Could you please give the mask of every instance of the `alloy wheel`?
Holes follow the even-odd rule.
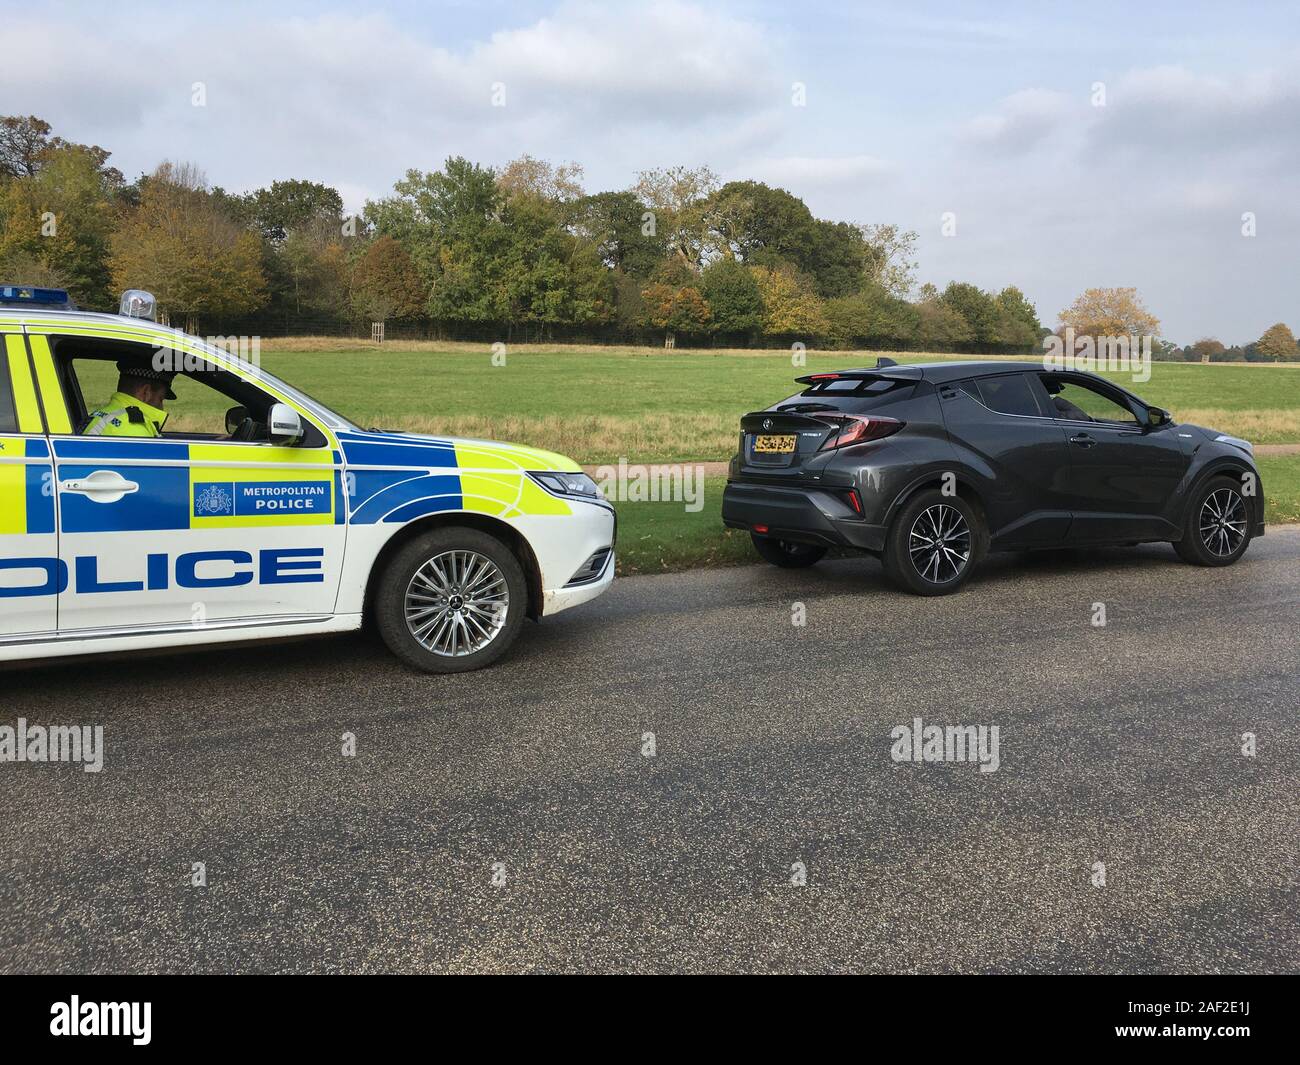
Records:
[[[923,510],[913,523],[909,535],[909,552],[913,566],[921,577],[933,584],[945,584],[957,579],[968,565],[971,552],[971,532],[965,517],[957,508],[947,504],[936,504]]]
[[[1244,501],[1239,493],[1227,487],[1215,490],[1207,497],[1201,508],[1199,519],[1200,535],[1205,548],[1218,557],[1228,557],[1236,551],[1244,539],[1247,525]]]
[[[426,650],[447,657],[460,657],[476,653],[491,644],[506,624],[509,604],[509,591],[504,574],[490,558],[470,550],[454,550],[439,554],[423,563],[416,571],[407,586],[404,602],[405,621],[411,634]]]

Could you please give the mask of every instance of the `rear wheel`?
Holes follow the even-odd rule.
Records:
[[[527,587],[521,565],[506,545],[486,533],[466,528],[444,528],[417,537],[397,551],[381,577],[375,600],[376,625],[389,649],[406,664],[422,671],[444,673],[467,671],[485,667],[500,658],[516,639],[527,607]]]
[[[985,533],[979,513],[960,497],[945,495],[937,490],[926,490],[913,497],[896,517],[887,536],[883,562],[886,572],[903,589],[924,596],[946,595],[957,591],[965,582],[983,550]]]
[[[760,556],[769,563],[785,568],[801,568],[813,565],[822,559],[826,553],[826,548],[818,546],[751,534],[753,545]]]
[[[1242,483],[1229,476],[1214,477],[1196,493],[1189,508],[1182,539],[1173,545],[1183,561],[1204,566],[1224,566],[1235,562],[1245,551],[1250,541],[1250,506],[1242,491]]]

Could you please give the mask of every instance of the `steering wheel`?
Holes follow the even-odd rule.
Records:
[[[260,426],[252,417],[245,417],[230,435],[229,440],[243,442],[252,442],[256,440]]]

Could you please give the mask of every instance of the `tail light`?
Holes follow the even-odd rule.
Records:
[[[885,438],[900,431],[906,423],[897,419],[883,417],[845,414],[839,415],[826,415],[818,414],[818,419],[839,422],[839,428],[821,444],[820,450],[829,450],[869,441]]]

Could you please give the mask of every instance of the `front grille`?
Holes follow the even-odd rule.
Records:
[[[588,558],[567,583],[566,588],[590,583],[600,579],[604,572],[612,552],[612,547],[606,547],[596,551]]]

